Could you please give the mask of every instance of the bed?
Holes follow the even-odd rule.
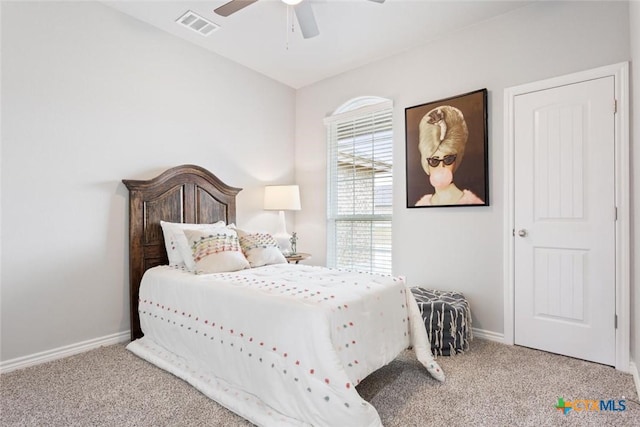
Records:
[[[381,422],[376,409],[358,395],[356,387],[367,375],[390,362],[402,351],[412,345],[418,359],[435,380],[444,381],[444,373],[433,359],[417,305],[402,278],[313,266],[281,263],[229,272],[197,274],[169,265],[161,222],[201,224],[236,223],[236,196],[241,189],[226,185],[209,171],[195,165],[184,165],[170,169],[150,180],[122,180],[130,192],[130,283],[131,343],[126,347],[140,357],[188,382],[209,397],[257,425],[378,426]]]

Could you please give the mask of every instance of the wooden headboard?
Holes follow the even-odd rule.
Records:
[[[183,223],[212,223],[222,220],[228,223],[236,222],[236,196],[241,189],[226,185],[213,174],[201,167],[192,165],[182,165],[168,170],[151,180],[122,180],[130,192],[129,217],[130,298],[131,335],[132,340],[142,337],[138,309],[139,289],[142,276],[146,270],[157,265],[168,264],[167,256],[160,221]]]

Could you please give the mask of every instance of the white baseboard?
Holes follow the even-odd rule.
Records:
[[[494,332],[475,328],[472,328],[473,337],[476,338],[484,339],[504,344],[504,334]]]
[[[632,360],[629,365],[629,370],[633,377],[635,385],[636,391],[637,396],[640,398],[640,373],[637,366],[636,365]]]
[[[42,352],[0,362],[0,374],[59,359],[91,350],[104,346],[125,342],[130,339],[130,330],[117,333],[73,344]]]

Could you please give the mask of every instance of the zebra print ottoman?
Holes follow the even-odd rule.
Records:
[[[447,356],[461,353],[469,348],[469,342],[472,338],[471,326],[472,322],[469,304],[461,293],[425,289],[414,286],[411,290],[418,304],[430,340],[433,356],[442,355]]]

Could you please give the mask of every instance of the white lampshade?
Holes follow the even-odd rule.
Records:
[[[265,186],[264,205],[264,210],[300,210],[301,208],[299,189],[299,185],[279,185],[275,186]]]

